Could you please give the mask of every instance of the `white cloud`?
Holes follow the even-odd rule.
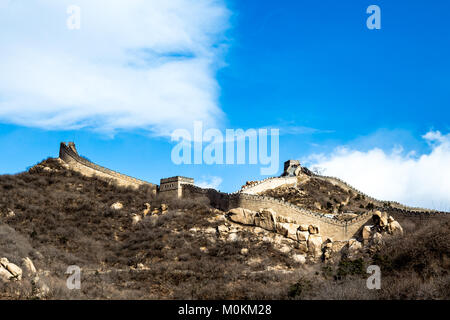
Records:
[[[430,131],[422,137],[430,145],[431,151],[426,154],[417,155],[414,150],[407,152],[399,147],[389,153],[377,148],[364,152],[347,148],[339,148],[329,155],[320,154],[311,156],[307,161],[312,164],[311,168],[317,167],[324,170],[323,174],[338,177],[364,192],[379,199],[397,201],[409,205],[450,211],[450,134],[444,135],[437,131]]]
[[[222,184],[223,180],[221,177],[215,176],[203,176],[201,181],[197,182],[196,185],[202,188],[207,188],[218,189],[221,184]]]
[[[149,0],[139,0],[115,1],[111,0],[45,1],[1,1],[0,18],[0,121],[51,129],[62,129],[88,127],[109,132],[119,129],[148,129],[167,136],[174,128],[190,127],[195,119],[216,127],[224,115],[217,104],[219,87],[215,79],[215,72],[220,65],[224,47],[224,33],[228,27],[229,13],[222,0],[173,0],[169,1]],[[77,4],[81,9],[81,30],[69,30],[66,25],[68,5]]]

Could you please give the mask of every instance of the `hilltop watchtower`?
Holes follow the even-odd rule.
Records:
[[[194,180],[195,179],[186,177],[180,176],[177,176],[173,177],[160,179],[160,186],[159,191],[162,196],[166,197],[181,198],[182,196],[182,185],[185,184],[189,184],[193,185],[194,184]]]
[[[284,171],[282,175],[283,176],[296,176],[300,173],[301,169],[300,161],[298,160],[289,160],[284,162]]]

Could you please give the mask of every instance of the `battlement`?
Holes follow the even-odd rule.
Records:
[[[159,193],[164,197],[179,198],[206,198],[212,206],[226,211],[232,208],[240,207],[256,211],[262,208],[270,208],[276,211],[278,215],[300,224],[311,224],[319,226],[324,234],[336,240],[347,240],[356,234],[371,218],[371,212],[367,212],[349,221],[340,221],[320,213],[302,208],[284,200],[258,195],[258,193],[284,185],[295,185],[302,169],[298,160],[289,160],[284,163],[284,174],[280,177],[270,177],[244,187],[236,193],[225,193],[212,189],[206,189],[195,186],[193,178],[178,176],[160,179]],[[149,185],[154,187],[154,193],[157,189],[157,186],[148,182],[131,177],[100,166],[80,156],[73,142],[65,143],[61,143],[59,156],[71,169],[87,176],[96,176],[116,183],[122,186],[138,187],[142,185]],[[401,215],[411,217],[427,218],[439,215],[447,215],[447,213],[433,210],[407,207],[396,202],[390,202],[375,199],[361,192],[340,179],[312,174],[315,178],[326,181],[365,197],[381,210],[386,211],[395,216]]]
[[[176,176],[174,177],[164,178],[160,179],[160,186],[159,191],[162,196],[171,197],[181,198],[183,196],[183,192],[182,185],[192,185],[194,184],[194,180],[195,179],[181,176]]]
[[[71,142],[67,143],[61,142],[60,146],[59,157],[62,160],[68,165],[71,170],[75,171],[87,176],[96,176],[109,181],[113,181],[120,186],[132,187],[137,188],[142,185],[154,186],[156,191],[156,185],[142,180],[131,177],[98,165],[80,156],[77,151],[75,143]]]
[[[284,171],[282,175],[282,176],[286,177],[286,176],[290,177],[294,176],[298,176],[301,170],[300,160],[289,160],[284,162]]]
[[[260,193],[270,189],[273,189],[283,185],[292,185],[296,186],[297,182],[297,176],[283,176],[281,177],[272,177],[261,180],[254,183],[250,185],[243,186],[240,191],[241,193],[254,194]]]

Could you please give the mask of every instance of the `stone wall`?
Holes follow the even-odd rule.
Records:
[[[285,219],[297,224],[310,224],[319,226],[322,236],[331,238],[334,240],[347,240],[356,235],[359,231],[372,217],[372,213],[367,213],[347,222],[339,221],[325,216],[319,213],[304,209],[285,201],[269,197],[249,194],[239,192],[230,194],[219,192],[213,189],[204,189],[186,184],[183,188],[184,197],[193,198],[199,197],[209,199],[212,206],[225,211],[230,209],[239,207],[255,211],[265,208],[270,208],[274,210],[281,219]]]
[[[73,143],[66,145],[65,143],[61,143],[60,148],[59,158],[65,162],[71,170],[75,171],[87,176],[96,176],[104,179],[109,181],[113,181],[119,185],[127,187],[130,186],[136,188],[142,185],[149,185],[157,188],[157,186],[148,182],[134,178],[100,166],[78,155],[78,154]]]
[[[267,190],[273,189],[283,185],[296,185],[297,181],[297,177],[295,176],[293,177],[280,177],[268,178],[257,182],[253,184],[248,186],[244,186],[241,190],[242,193],[251,194],[257,194],[263,192]]]
[[[284,185],[295,185],[298,177],[277,177],[265,179],[249,186],[243,187],[239,192],[228,194],[212,189],[204,189],[193,185],[193,179],[181,177],[173,177],[160,180],[167,184],[166,193],[173,193],[173,197],[179,197],[182,193],[182,197],[194,199],[199,198],[206,200],[214,207],[226,211],[232,208],[240,207],[256,211],[266,208],[270,208],[274,210],[279,218],[297,224],[305,224],[318,226],[323,237],[328,237],[334,240],[347,240],[357,235],[364,225],[371,220],[372,214],[368,212],[348,221],[340,221],[327,217],[320,213],[304,209],[285,201],[255,194]],[[142,185],[149,185],[157,189],[157,185],[122,174],[95,164],[84,158],[79,156],[74,144],[61,143],[60,150],[60,158],[73,170],[87,176],[96,176],[116,183],[121,186],[138,187]],[[347,190],[351,190],[355,193],[363,195],[379,209],[387,212],[396,218],[400,216],[407,217],[429,218],[442,215],[448,216],[448,213],[424,209],[407,207],[395,202],[380,201],[363,193],[337,178],[314,175],[315,177],[335,184]],[[171,189],[170,179],[176,179],[176,183]],[[182,179],[190,179],[185,181]]]
[[[285,201],[269,197],[239,193],[230,195],[230,200],[229,207],[240,207],[256,211],[258,211],[263,208],[271,208],[279,215],[287,218],[292,222],[298,224],[310,224],[319,226],[321,234],[334,240],[347,240],[356,235],[359,231],[371,218],[372,214],[369,213],[359,216],[352,220],[344,222],[329,218],[319,213],[304,209]]]
[[[264,208],[270,208],[274,210],[280,218],[293,223],[300,224],[310,224],[319,226],[320,232],[324,238],[328,237],[339,241],[347,240],[358,235],[364,226],[371,223],[372,212],[368,212],[348,221],[340,221],[323,215],[323,214],[302,208],[288,202],[279,199],[240,192],[230,194],[219,192],[214,189],[205,189],[191,185],[185,185],[183,188],[184,197],[195,199],[199,197],[204,199],[208,199],[212,206],[224,211],[239,207],[255,211],[259,211]],[[406,209],[376,207],[380,210],[386,211],[396,219],[400,216],[407,217],[416,217],[421,219],[442,216],[450,216],[444,212],[422,211],[417,210],[409,211]]]
[[[194,179],[186,177],[178,176],[173,177],[160,179],[160,184],[159,191],[161,195],[162,196],[167,198],[168,197],[182,198],[182,192],[183,190],[182,185],[187,184],[193,185],[194,183]]]
[[[347,191],[349,190],[356,194],[358,194],[365,197],[366,200],[368,200],[378,207],[385,208],[382,210],[387,210],[391,209],[401,214],[404,213],[412,215],[416,214],[421,215],[428,213],[433,214],[448,214],[445,212],[437,211],[437,210],[406,206],[400,203],[393,201],[379,200],[372,197],[364,193],[345,182],[338,178],[334,177],[317,175],[315,173],[314,177],[321,180],[329,182],[342,188]]]

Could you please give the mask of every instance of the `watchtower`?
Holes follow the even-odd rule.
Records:
[[[160,186],[159,191],[162,196],[166,197],[181,198],[182,196],[182,185],[185,184],[189,184],[193,185],[194,184],[194,180],[195,179],[186,177],[180,176],[177,176],[173,177],[160,179]]]
[[[300,161],[298,160],[289,160],[284,162],[284,171],[282,175],[283,176],[294,176],[298,175],[298,174],[301,169]]]

